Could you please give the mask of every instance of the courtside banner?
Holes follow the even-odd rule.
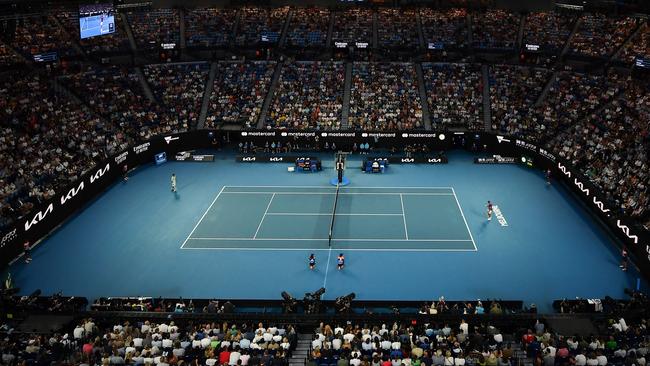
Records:
[[[386,160],[390,164],[447,164],[448,160],[446,156],[442,156],[422,157],[421,156],[415,157],[380,156],[374,156],[364,159],[367,161],[377,161]]]
[[[532,155],[539,165],[545,169],[550,169],[553,178],[562,180],[591,211],[603,221],[610,229],[626,246],[630,252],[634,255],[635,263],[645,278],[650,280],[650,235],[636,224],[634,220],[621,213],[617,206],[609,201],[604,193],[586,177],[580,173],[562,158],[556,156],[546,149],[535,144],[522,139],[499,135],[484,134],[483,139],[490,150],[496,153],[511,155]]]
[[[477,157],[474,159],[474,163],[477,164],[517,164],[520,160],[519,158],[498,155],[494,155],[490,157]]]
[[[245,162],[252,163],[256,162],[267,163],[289,163],[293,164],[299,159],[307,159],[317,161],[320,159],[316,157],[310,157],[303,155],[289,155],[279,156],[264,154],[251,154],[249,155],[241,155],[236,157],[236,162]]]
[[[411,131],[407,132],[395,131],[327,131],[313,130],[265,129],[249,129],[251,130],[240,131],[238,138],[241,141],[255,141],[257,146],[263,146],[264,142],[282,142],[284,143],[293,141],[302,144],[309,143],[310,145],[317,144],[321,145],[327,142],[328,144],[336,143],[338,147],[348,149],[354,144],[368,143],[373,147],[400,146],[418,144],[426,144],[432,149],[438,149],[442,150],[450,147],[451,140],[448,132],[442,131]]]
[[[53,198],[36,207],[29,213],[21,218],[10,228],[4,232],[0,233],[0,267],[3,267],[23,252],[23,242],[29,241],[32,245],[47,235],[94,198],[113,184],[121,179],[123,175],[123,168],[131,169],[143,164],[152,163],[154,154],[162,152],[172,155],[179,151],[210,147],[209,131],[193,131],[191,132],[157,136],[145,142],[134,145],[116,154],[101,162],[91,169],[78,180],[67,187],[58,191]]]

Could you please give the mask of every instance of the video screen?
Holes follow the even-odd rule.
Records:
[[[115,29],[114,9],[112,4],[108,3],[101,4],[80,5],[79,17],[80,27],[80,38],[82,39],[114,33]]]

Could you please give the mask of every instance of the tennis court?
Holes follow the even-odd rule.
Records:
[[[337,196],[337,188],[333,186],[322,187],[252,186],[223,186],[182,245],[181,249],[281,250],[306,250],[315,251],[332,249],[387,251],[476,251],[477,248],[453,188],[449,187],[402,187],[396,188],[374,187],[341,187]]]

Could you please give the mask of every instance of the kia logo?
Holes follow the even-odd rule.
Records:
[[[33,225],[37,224],[44,219],[47,215],[53,211],[54,207],[53,203],[50,203],[44,213],[40,211],[36,213],[36,214],[32,219],[31,221],[26,221],[25,224],[25,231],[28,231]]]

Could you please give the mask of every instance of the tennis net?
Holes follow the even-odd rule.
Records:
[[[328,246],[331,247],[332,238],[336,212],[338,199],[339,195],[339,184],[337,184],[335,198],[333,206],[332,215],[329,231],[328,238]]]

